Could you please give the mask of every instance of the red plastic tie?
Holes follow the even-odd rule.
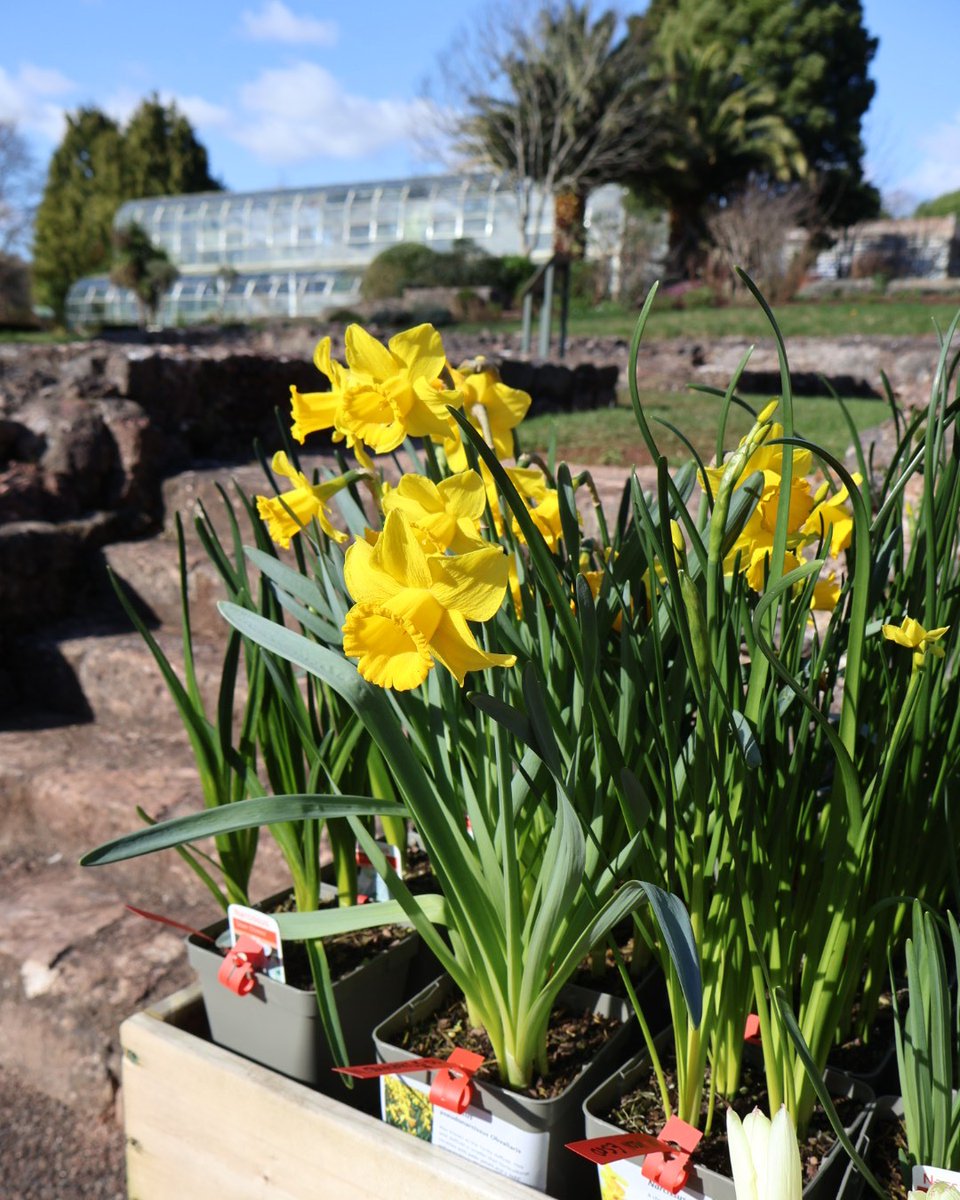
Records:
[[[672,1144],[677,1148],[669,1153],[650,1153],[645,1156],[642,1168],[643,1176],[673,1194],[678,1193],[688,1180],[690,1156],[701,1139],[703,1133],[677,1117],[670,1117],[658,1135],[660,1141]]]
[[[744,1038],[745,1042],[753,1044],[760,1044],[761,1040],[761,1029],[759,1015],[752,1013],[746,1019],[744,1034]]]
[[[459,1114],[464,1112],[470,1105],[473,1095],[472,1077],[484,1061],[484,1056],[456,1047],[448,1057],[444,1068],[436,1072],[429,1096],[431,1104]]]
[[[248,994],[255,986],[255,972],[264,965],[266,954],[260,943],[248,935],[241,935],[233,947],[228,951],[218,972],[218,981],[229,990],[240,996]]]

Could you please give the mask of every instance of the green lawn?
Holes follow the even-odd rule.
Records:
[[[934,335],[934,319],[945,330],[960,307],[959,292],[954,300],[869,297],[840,301],[801,301],[777,306],[774,311],[785,337],[814,336],[844,336],[858,334],[897,335]],[[717,308],[673,309],[666,297],[655,301],[645,332],[645,340],[677,338],[734,336],[752,338],[769,336],[770,328],[761,309],[753,301]],[[577,307],[571,312],[570,331],[571,336],[631,336],[639,309],[628,309],[619,304],[605,303],[593,309]],[[507,330],[519,331],[519,322],[509,321],[495,326]],[[454,327],[465,332],[480,329],[480,325]]]
[[[62,330],[56,331],[36,331],[6,330],[0,329],[0,344],[22,343],[37,344],[58,344],[84,340],[79,334],[69,333]]]
[[[617,408],[534,417],[523,422],[518,431],[522,449],[546,455],[555,436],[558,460],[592,464],[622,465],[651,462],[632,411],[624,399]],[[658,422],[669,421],[685,434],[706,462],[714,456],[720,401],[699,393],[647,392],[641,394],[646,413],[661,451],[675,464],[689,458],[689,452],[677,436]],[[842,458],[851,440],[838,403],[828,398],[795,397],[794,401],[797,430]],[[884,401],[855,398],[847,401],[856,426],[861,430],[876,426],[889,416],[889,409]],[[733,407],[728,424],[725,449],[731,449],[751,425],[751,417],[741,409]],[[770,397],[746,398],[759,409]]]

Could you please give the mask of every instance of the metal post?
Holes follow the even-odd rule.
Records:
[[[540,318],[538,354],[541,359],[549,358],[554,276],[554,265],[552,260],[547,266],[544,276],[544,288]]]
[[[523,354],[529,354],[532,330],[533,310],[533,297],[531,292],[527,291],[523,296],[522,307],[522,328],[521,349]]]

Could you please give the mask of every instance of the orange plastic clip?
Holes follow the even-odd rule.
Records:
[[[472,1076],[484,1061],[484,1056],[456,1047],[448,1057],[444,1068],[436,1072],[429,1095],[430,1103],[458,1114],[463,1113],[470,1105],[473,1093]]]
[[[747,1016],[744,1033],[744,1040],[749,1043],[754,1044],[760,1044],[761,1040],[761,1029],[759,1015],[752,1013]]]
[[[689,1158],[702,1137],[702,1133],[677,1117],[671,1117],[663,1127],[658,1140],[673,1144],[677,1149],[669,1154],[663,1153],[650,1153],[645,1156],[641,1172],[645,1177],[675,1195],[686,1183],[689,1172]]]
[[[247,935],[241,935],[233,947],[228,951],[218,972],[218,981],[229,990],[240,996],[248,994],[255,986],[255,972],[263,966],[266,956],[264,949],[258,941]]]

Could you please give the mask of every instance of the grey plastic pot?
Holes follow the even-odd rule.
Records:
[[[193,936],[187,939],[188,959],[198,974],[212,1041],[304,1084],[330,1091],[339,1086],[331,1071],[332,1061],[313,989],[304,990],[273,980],[258,972],[254,989],[240,997],[219,983],[217,976],[223,960],[221,950]],[[404,1000],[409,970],[418,950],[420,937],[412,931],[409,936],[334,982],[333,988],[350,1062],[367,1063],[373,1060],[372,1030]],[[204,931],[215,939],[224,935],[227,922],[221,922]]]
[[[476,1081],[469,1115],[471,1127],[481,1132],[469,1147],[457,1148],[452,1141],[434,1143],[467,1155],[474,1161],[563,1200],[579,1200],[593,1193],[593,1167],[565,1149],[566,1142],[583,1137],[582,1101],[585,1095],[612,1066],[629,1054],[638,1032],[629,1006],[619,998],[570,985],[562,990],[558,1002],[572,1009],[589,1011],[616,1018],[622,1023],[600,1052],[558,1096],[547,1100],[535,1099],[483,1081]],[[437,1011],[457,991],[448,976],[434,981],[373,1031],[379,1061],[396,1062],[411,1058],[412,1050],[401,1044],[407,1031]],[[535,1170],[525,1163],[514,1169],[498,1152],[496,1126],[501,1121],[537,1146],[537,1166]],[[419,1073],[414,1079],[427,1090],[433,1080],[433,1074]],[[420,1129],[419,1136],[430,1136]]]
[[[621,1098],[649,1077],[650,1065],[649,1055],[645,1049],[598,1085],[584,1100],[586,1136],[590,1138],[621,1134],[626,1131],[601,1116],[616,1106]],[[712,1200],[737,1200],[732,1178],[697,1164],[694,1154],[688,1180],[683,1191]],[[803,1196],[807,1199],[834,1200],[837,1185],[847,1160],[841,1146],[837,1142],[823,1161],[819,1172],[803,1189]],[[852,1097],[863,1103],[863,1111],[847,1131],[853,1138],[863,1124],[874,1095],[867,1086],[844,1075],[828,1070],[825,1077],[834,1094]],[[659,1052],[668,1044],[673,1033],[669,1029],[660,1033],[654,1040]],[[643,1156],[628,1161],[637,1165],[642,1164]]]

